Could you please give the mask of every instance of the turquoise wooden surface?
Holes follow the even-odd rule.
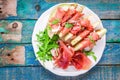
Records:
[[[120,58],[116,58],[119,56],[120,56],[120,43],[107,43],[106,46],[105,50],[103,54],[103,56],[99,63],[97,64],[100,65],[107,65],[111,64],[116,65],[120,64]],[[26,60],[25,65],[19,65],[22,66],[41,66],[39,62],[38,61],[37,59],[36,61],[36,57],[35,57],[33,49],[32,44],[2,44],[1,43],[0,48],[5,46],[10,47],[21,46],[25,46],[26,52],[25,50],[26,56],[25,54]],[[13,65],[11,66],[15,66],[17,65]],[[5,65],[8,66],[10,65]]]
[[[108,33],[107,31],[107,36],[106,39],[107,37],[107,42],[120,42],[120,20],[102,20],[103,25],[106,29],[107,27]],[[17,20],[15,21],[19,21],[23,23],[22,34],[22,41],[20,42],[17,43],[31,43],[31,39],[33,38],[31,38],[35,24],[37,20]],[[9,23],[14,21],[16,20],[5,20]],[[13,42],[6,42],[9,43],[15,43]]]
[[[83,1],[79,0],[52,0],[54,1],[50,0],[45,0],[47,1],[41,0],[18,0],[18,4],[17,9],[18,16],[16,17],[10,17],[6,19],[38,19],[38,18],[43,12],[44,11],[51,7],[52,6],[58,3],[63,2],[76,2],[87,6],[100,16],[101,19],[119,19],[120,17],[120,9],[119,11],[120,7],[119,8],[120,1],[118,0],[94,0],[96,1],[88,0],[90,1],[86,0],[81,0]],[[37,9],[36,11],[36,5],[39,5],[39,8],[40,10]]]
[[[3,75],[0,78],[3,80],[119,80],[120,78],[120,66],[97,66],[91,70],[87,73],[83,75],[74,77],[64,77],[58,76],[54,74],[53,74],[45,69],[46,68],[40,67],[5,67],[1,69],[0,67],[0,75]]]
[[[15,17],[9,17],[3,20],[10,22],[16,21],[16,20],[21,22],[23,23],[22,36],[22,41],[18,43],[14,42],[4,42],[0,43],[0,48],[5,46],[10,47],[22,45],[25,46],[26,51],[25,52],[25,59],[26,57],[25,65],[21,65],[5,66],[0,67],[0,80],[120,80],[120,1],[118,0],[88,0],[90,1],[86,0],[17,0],[18,4],[17,9],[17,14],[19,14]],[[106,36],[107,40],[106,42],[107,42],[105,50],[103,54],[103,56],[98,64],[91,70],[87,73],[81,76],[71,77],[63,77],[57,76],[47,70],[42,67],[38,61],[37,61],[33,51],[33,48],[31,42],[31,37],[35,23],[36,21],[43,12],[52,6],[61,2],[75,2],[80,3],[87,6],[96,13],[98,14],[98,15],[102,20],[104,27],[107,28],[108,31]]]

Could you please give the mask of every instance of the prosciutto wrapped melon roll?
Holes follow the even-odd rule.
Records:
[[[56,34],[63,29],[64,26],[62,26],[62,22],[63,22],[70,18],[71,16],[72,15],[76,12],[75,11],[74,9],[79,5],[77,4],[64,4],[64,3],[54,8],[51,13],[49,19],[47,26],[51,28],[52,29],[48,30],[49,36],[51,37],[55,34]],[[64,16],[68,14],[70,16]],[[71,12],[72,9],[72,13]]]
[[[51,28],[51,30],[48,30],[49,36],[51,37],[55,34],[59,34],[59,37],[62,37],[66,35],[71,29],[74,25],[73,23],[72,25],[72,23],[83,15],[82,13],[81,13],[84,7],[85,6],[77,6],[79,5],[75,3],[73,4],[64,4],[64,3],[54,8],[51,13],[49,19],[47,26]]]
[[[100,30],[96,32],[91,33],[88,37],[83,40],[74,47],[74,51],[82,50],[85,49],[85,48],[91,46],[89,45],[93,45],[94,47],[95,42],[103,37],[104,35],[107,31],[107,30],[103,28],[103,29]]]

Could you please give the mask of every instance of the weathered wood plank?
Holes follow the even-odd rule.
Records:
[[[104,27],[107,28],[107,34],[106,39],[107,37],[107,42],[120,42],[120,20],[102,20],[103,24]],[[31,39],[33,38],[31,38],[33,31],[36,21],[37,20],[16,20],[22,22],[23,23],[22,34],[22,41],[20,42],[17,43],[31,43]],[[11,22],[15,21],[13,20],[7,20],[5,21]],[[7,42],[10,43],[16,43],[14,42]]]
[[[96,1],[88,0],[90,1],[86,0],[65,0],[67,1],[63,0],[45,0],[47,1],[43,0],[18,0],[17,12],[18,16],[14,17],[10,17],[6,19],[38,19],[39,16],[46,10],[52,6],[61,2],[74,2],[82,4],[87,6],[92,10],[99,15],[101,19],[120,19],[120,1],[118,0],[109,0],[111,1],[107,0],[94,0]]]
[[[27,80],[119,80],[120,78],[120,66],[96,66],[87,73],[86,74],[74,77],[65,77],[57,76],[49,71],[42,67],[8,67],[6,68],[7,67],[0,68],[0,78],[4,80],[24,80],[22,79]]]
[[[103,25],[107,30],[106,38],[107,42],[120,42],[120,20],[102,20],[103,24]]]
[[[32,38],[31,38],[34,27],[36,20],[15,20],[21,22],[23,24],[22,31],[22,38],[21,42],[16,42],[18,43],[30,43]],[[9,23],[16,21],[14,20],[4,20]],[[16,43],[14,42],[16,41],[7,41],[7,42],[4,43]],[[3,43],[5,42],[1,42],[0,43]]]
[[[104,53],[101,60],[100,61],[98,65],[107,65],[116,64],[120,64],[120,58],[117,56],[120,56],[120,43],[107,43]],[[26,49],[25,53],[26,59],[26,64],[24,65],[20,65],[23,66],[41,66],[39,62],[37,61],[35,56],[34,53],[33,48],[31,44],[2,44],[1,43],[0,48],[6,46],[12,48],[14,46],[21,46],[19,45],[25,46],[25,51]]]
[[[34,53],[33,48],[31,44],[0,44],[0,48],[4,48],[5,47],[9,49],[12,49],[17,46],[25,46],[25,64],[21,65],[0,65],[1,66],[27,66],[40,65],[38,61],[37,61],[35,56]],[[0,52],[0,54],[1,54],[1,53]]]

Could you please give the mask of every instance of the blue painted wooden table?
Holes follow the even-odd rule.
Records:
[[[25,65],[19,65],[21,66],[16,65],[10,66],[6,66],[0,67],[0,80],[120,80],[120,0],[88,0],[45,0],[17,0],[17,14],[19,14],[15,17],[9,17],[5,19],[4,20],[8,22],[19,21],[23,23],[22,35],[22,39],[21,42],[17,42],[17,43],[14,42],[0,43],[0,47],[3,46],[7,46],[9,47],[14,46],[18,46],[20,45],[25,46]],[[104,51],[102,58],[98,64],[87,73],[83,75],[74,77],[64,77],[58,76],[50,72],[41,66],[39,62],[37,61],[33,51],[33,48],[31,42],[31,37],[33,30],[35,24],[40,15],[46,10],[52,6],[58,3],[62,3],[60,2],[76,2],[85,5],[95,12],[101,19],[103,23],[103,25],[108,31],[106,37],[107,38],[106,43],[106,47]]]

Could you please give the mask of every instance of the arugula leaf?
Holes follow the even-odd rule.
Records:
[[[73,27],[73,24],[66,22],[65,26],[66,28],[70,28]]]
[[[60,22],[59,19],[56,19],[52,21],[52,24],[58,24]]]
[[[95,41],[92,36],[88,36],[88,37],[93,44],[95,44]]]
[[[95,55],[92,55],[93,58],[96,62],[97,58]]]
[[[56,34],[52,37],[51,41],[57,41],[59,38],[60,37]]]
[[[44,62],[47,61],[52,60],[52,55],[50,51],[50,50],[54,48],[58,48],[58,44],[55,42],[59,39],[58,35],[54,35],[51,39],[48,35],[47,28],[43,31],[45,32],[38,32],[40,33],[36,35],[37,37],[37,41],[39,42],[38,47],[39,47],[39,51],[37,52],[38,56],[38,58]]]
[[[51,30],[51,26],[48,24],[47,26],[47,30]]]
[[[95,61],[97,60],[97,57],[96,57],[94,52],[92,51],[84,51],[84,53],[88,56],[92,56]]]

